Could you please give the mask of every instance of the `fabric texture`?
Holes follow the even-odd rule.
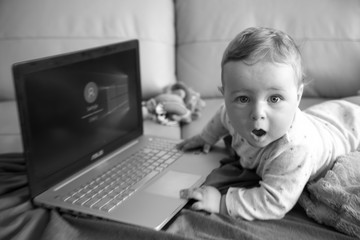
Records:
[[[27,187],[27,178],[25,174],[25,167],[22,154],[5,154],[0,156],[0,215],[2,216],[0,219],[0,239],[40,239],[43,229],[49,217],[47,210],[39,208],[34,208],[29,200],[29,191]]]
[[[22,154],[0,154],[0,239],[5,240],[11,239],[22,240],[42,239],[57,240],[86,240],[139,239],[167,239],[171,240],[192,239],[260,239],[311,239],[327,240],[338,239],[354,239],[317,223],[306,216],[302,209],[297,207],[282,220],[276,221],[261,221],[249,222],[215,214],[190,211],[185,209],[176,216],[163,232],[124,224],[120,223],[85,217],[77,217],[38,207],[33,206],[29,198],[25,168]],[[235,183],[245,186],[256,185],[259,179],[254,172],[239,168],[238,162],[228,158],[222,167],[210,174],[207,180],[207,184],[212,184],[224,190]]]
[[[339,157],[331,170],[327,172],[325,176],[317,181],[312,182],[308,184],[306,189],[298,201],[306,211],[308,215],[320,223],[323,223],[349,235],[360,238],[360,171],[360,152],[352,152],[352,153]]]

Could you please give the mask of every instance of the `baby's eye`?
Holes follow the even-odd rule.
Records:
[[[241,103],[245,103],[249,102],[249,98],[246,96],[240,96],[236,98],[235,101]]]
[[[269,100],[270,100],[271,103],[277,103],[283,99],[279,96],[271,96]]]

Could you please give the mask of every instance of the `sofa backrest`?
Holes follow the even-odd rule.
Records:
[[[345,1],[337,0],[252,0],[175,0],[176,18],[177,51],[176,55],[177,71],[178,80],[185,82],[206,97],[214,97],[221,96],[216,87],[220,85],[220,63],[224,49],[232,38],[247,27],[256,26],[273,27],[284,31],[291,35],[300,47],[303,57],[306,72],[309,83],[305,90],[304,97],[338,98],[355,94],[360,88],[360,2],[356,0],[349,0]]]
[[[274,27],[287,32],[296,40],[302,51],[307,75],[310,82],[305,91],[304,97],[316,97],[333,98],[354,95],[360,88],[360,5],[358,0],[319,0],[315,1],[307,0],[156,0],[105,0],[99,1],[73,0],[2,0],[0,4],[0,100],[13,100],[15,97],[11,71],[11,65],[16,62],[122,41],[134,38],[140,39],[143,95],[145,99],[160,92],[166,86],[175,82],[176,77],[191,86],[205,97],[216,97],[221,96],[216,87],[220,85],[220,62],[223,51],[230,40],[243,29],[252,26],[261,26]]]
[[[77,0],[1,0],[0,4],[0,100],[13,100],[15,97],[11,69],[12,64],[16,62],[102,45],[135,38],[140,40],[142,86],[144,98],[159,93],[166,86],[175,82],[175,54],[174,8],[172,0],[158,0],[154,1],[142,0],[103,0],[99,1]]]

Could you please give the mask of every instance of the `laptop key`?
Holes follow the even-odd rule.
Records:
[[[100,209],[104,211],[106,212],[109,212],[114,209],[117,205],[117,204],[113,202],[109,202],[111,203],[107,204]]]
[[[91,199],[83,204],[83,206],[87,207],[91,207],[90,208],[95,204],[101,200],[102,199],[97,198],[99,197],[95,197]]]
[[[141,180],[133,186],[132,185],[132,189],[137,189],[144,185],[147,182],[159,173],[160,172],[154,171],[152,171]]]
[[[91,206],[91,208],[98,209],[99,209],[107,203],[112,200],[112,199],[106,196],[104,196],[100,199],[101,200],[97,202]]]

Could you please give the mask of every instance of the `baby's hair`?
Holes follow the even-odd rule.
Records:
[[[221,66],[222,69],[227,62],[234,61],[242,61],[247,64],[251,65],[265,59],[275,63],[287,64],[291,65],[296,75],[299,87],[303,82],[303,73],[301,56],[300,52],[293,39],[285,33],[281,31],[269,28],[259,27],[252,27],[246,29],[239,34],[230,42],[223,55]]]

